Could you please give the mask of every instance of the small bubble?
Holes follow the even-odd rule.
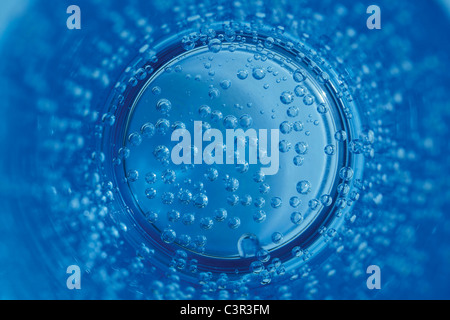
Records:
[[[239,187],[239,180],[235,178],[230,178],[225,181],[225,187],[227,191],[232,192],[236,192]]]
[[[282,202],[281,198],[277,197],[273,197],[271,200],[271,204],[272,208],[278,208],[282,206]]]
[[[290,217],[291,222],[297,225],[301,224],[302,220],[303,222],[303,217],[301,213],[296,211],[297,212],[292,212],[291,216]]]
[[[149,188],[145,190],[145,194],[148,199],[152,199],[155,198],[157,191],[157,190],[153,188]]]
[[[292,107],[289,107],[287,111],[287,115],[292,118],[296,117],[298,115],[299,111],[298,107],[294,106],[290,106]]]
[[[285,134],[289,134],[292,130],[292,124],[288,121],[284,121],[280,124],[279,128],[281,133]]]
[[[229,80],[222,80],[220,83],[221,88],[225,90],[228,90],[226,89],[230,88],[231,84],[231,81]]]
[[[263,182],[265,179],[265,174],[260,170],[256,172],[255,172],[253,176],[253,180],[258,183]]]
[[[298,142],[295,146],[295,150],[298,154],[303,155],[307,153],[308,149],[308,144],[305,142]]]
[[[151,123],[144,123],[146,124],[142,125],[141,130],[140,128],[142,136],[147,137],[145,138],[150,138],[154,135],[156,130],[155,126]]]
[[[257,197],[254,201],[254,205],[255,207],[260,208],[264,207],[265,203],[265,199],[262,197]]]
[[[200,248],[205,246],[207,242],[207,240],[206,236],[202,235],[197,235],[194,239],[194,241],[193,239],[195,245]]]
[[[180,212],[176,210],[170,210],[167,214],[168,220],[171,222],[177,222],[180,218]]]
[[[303,252],[299,246],[297,246],[293,248],[292,251],[291,250],[293,256],[295,257],[299,257],[303,255]]]
[[[211,113],[211,108],[207,105],[202,105],[201,107],[200,105],[198,112],[200,116],[204,118],[205,117],[209,116]]]
[[[157,213],[153,211],[149,211],[146,215],[147,220],[151,223],[153,223],[157,222],[158,218],[158,214]]]
[[[219,97],[220,96],[220,92],[216,87],[215,89],[214,87],[209,90],[208,94],[210,98],[211,99],[215,99]]]
[[[289,202],[291,207],[296,208],[301,204],[301,200],[296,196],[292,196],[294,197],[291,197]]]
[[[226,210],[223,208],[219,208],[214,211],[214,217],[217,222],[221,222],[225,220],[227,217],[227,210]]]
[[[123,160],[129,157],[130,153],[130,149],[126,147],[125,147],[118,149],[118,158],[122,160]]]
[[[208,198],[205,194],[201,193],[194,196],[194,205],[198,208],[203,208],[207,206],[208,202]]]
[[[270,190],[270,186],[266,183],[265,183],[261,185],[260,184],[259,191],[262,194],[267,194]]]
[[[215,181],[217,178],[219,174],[217,169],[213,168],[209,168],[206,173],[205,175],[208,180],[211,181]]]
[[[228,220],[228,227],[231,229],[236,229],[240,226],[241,222],[239,218],[237,217],[233,217]]]
[[[283,153],[284,153],[288,152],[291,148],[291,144],[290,142],[286,140],[283,140],[279,142],[279,151]]]
[[[336,132],[334,136],[337,141],[345,141],[347,138],[347,133],[345,132],[346,131],[340,130]]]
[[[308,194],[311,190],[311,186],[310,182],[306,180],[301,180],[303,181],[299,181],[296,186],[297,192],[304,195]]]
[[[343,196],[347,195],[350,189],[349,185],[346,183],[341,183],[343,184],[339,184],[337,190],[339,194]]]
[[[130,182],[136,182],[134,181],[138,180],[139,174],[137,170],[129,170],[127,173],[127,180]]]
[[[185,189],[187,190],[180,190],[180,192],[178,194],[178,198],[180,202],[181,203],[186,205],[189,204],[192,199],[192,194],[189,190]]]
[[[264,210],[258,210],[253,213],[253,220],[258,223],[264,222],[266,218],[266,214]]]
[[[166,135],[169,131],[170,127],[170,123],[169,120],[165,119],[160,119],[156,122],[155,129],[156,127],[156,132],[161,135]]]
[[[161,198],[163,204],[169,205],[173,203],[174,198],[174,194],[171,192],[164,192]]]
[[[348,181],[352,179],[354,173],[352,168],[350,167],[344,167],[340,169],[339,174],[339,175],[343,180]]]
[[[159,95],[161,92],[161,88],[157,86],[156,86],[152,88],[152,93],[155,95]]]
[[[257,80],[260,80],[264,78],[266,74],[266,72],[263,68],[257,67],[259,68],[254,68],[252,73],[253,77]]]
[[[295,166],[302,166],[303,164],[304,158],[298,155],[293,158],[293,162]]]
[[[301,82],[305,80],[306,78],[305,71],[298,69],[293,73],[293,77],[294,81],[299,82]]]
[[[260,261],[255,261],[251,263],[250,268],[252,272],[252,273],[257,274],[263,271],[264,270],[264,266],[262,262]]]
[[[273,47],[275,40],[271,37],[267,37],[264,43],[264,46],[269,49]]]
[[[176,175],[174,171],[170,169],[166,169],[162,174],[162,178],[163,182],[167,184],[171,184],[175,181],[176,177]]]
[[[357,154],[361,154],[363,151],[364,146],[362,141],[358,139],[353,139],[349,144],[349,149],[351,153]]]
[[[141,135],[135,132],[129,135],[128,138],[129,143],[133,146],[139,146],[141,144],[142,140],[142,139]]]
[[[182,219],[182,223],[187,226],[187,225],[191,225],[193,224],[195,220],[195,216],[191,213],[187,213],[183,215]]]
[[[163,114],[165,114],[169,113],[172,107],[171,102],[167,99],[161,99],[157,101],[156,107],[157,111]]]
[[[303,99],[303,103],[306,105],[311,105],[313,104],[315,99],[313,98],[315,97],[310,94],[306,94],[308,95],[305,95]]]
[[[223,114],[219,110],[215,110],[211,112],[211,120],[214,122],[218,122],[222,120],[223,118]]]
[[[322,205],[326,206],[330,206],[332,202],[332,197],[329,195],[327,194],[325,194],[320,197],[320,201],[322,204]]]
[[[169,243],[173,243],[175,241],[176,237],[176,232],[174,230],[170,229],[165,229],[161,234],[161,238],[164,242]]]
[[[208,44],[208,47],[210,51],[214,53],[218,53],[221,50],[222,46],[222,42],[218,39],[211,39]]]
[[[195,42],[187,36],[186,36],[181,40],[183,49],[187,51],[191,50],[195,48]]]
[[[312,210],[317,210],[317,209],[320,204],[318,200],[316,199],[311,199],[308,203],[309,208]]]
[[[267,263],[270,259],[270,254],[267,250],[263,249],[260,249],[257,253],[256,255],[258,260],[265,263],[266,261]]]
[[[156,146],[153,153],[156,159],[160,161],[166,160],[168,159],[170,155],[170,151],[169,150],[166,146],[162,145]]]
[[[331,155],[329,156],[334,155],[335,151],[335,147],[332,145],[328,145],[326,146],[325,146],[324,150],[325,154],[329,155]]]
[[[240,69],[239,71],[238,69],[237,77],[242,80],[246,79],[248,76],[248,71],[244,69]]]
[[[274,232],[272,235],[272,242],[276,244],[280,243],[281,242],[283,238],[283,234],[279,232]]]
[[[201,229],[206,230],[208,230],[212,228],[214,223],[212,219],[208,217],[205,217],[200,220],[200,225]]]
[[[109,125],[112,126],[115,122],[116,119],[114,115],[109,113],[105,113],[102,117],[102,121],[103,121]]]
[[[317,108],[317,112],[321,114],[323,114],[327,113],[328,110],[325,103],[322,103],[318,105]]]
[[[299,85],[295,87],[294,92],[296,96],[301,97],[305,96],[308,91],[308,90],[305,86]]]
[[[227,204],[231,205],[229,206],[234,206],[238,204],[239,201],[239,197],[235,194],[233,194],[227,197]]]
[[[247,195],[242,196],[240,201],[241,203],[241,205],[245,206],[249,206],[252,202],[252,197],[250,195],[246,194]]]
[[[238,122],[237,118],[233,115],[229,115],[224,118],[223,123],[226,129],[233,129],[237,127],[238,123]]]
[[[292,92],[288,91],[284,91],[281,95],[280,97],[280,101],[284,104],[289,104],[293,102],[294,98],[294,96]]]
[[[242,128],[246,129],[252,126],[253,122],[253,120],[251,116],[247,114],[245,114],[241,116],[239,120],[239,123]]]
[[[303,130],[303,123],[299,121],[295,121],[297,122],[294,122],[293,127],[294,131],[299,132]]]

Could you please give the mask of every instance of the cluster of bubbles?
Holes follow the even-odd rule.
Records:
[[[351,167],[342,167],[337,178],[343,180],[338,186],[336,195],[324,194],[308,199],[315,187],[306,179],[297,180],[293,187],[297,194],[289,197],[283,201],[284,195],[275,192],[261,170],[251,171],[248,162],[235,165],[238,176],[231,176],[219,166],[212,167],[192,165],[170,166],[170,133],[177,129],[186,129],[193,120],[202,120],[202,131],[215,128],[224,129],[255,128],[254,107],[252,102],[247,102],[248,114],[229,114],[226,108],[217,108],[215,103],[200,105],[190,113],[192,118],[188,121],[178,118],[176,109],[181,107],[173,102],[167,93],[171,89],[152,83],[148,89],[156,98],[154,105],[146,106],[156,116],[155,120],[139,124],[140,131],[128,133],[125,145],[118,149],[113,162],[118,166],[132,158],[134,153],[139,157],[141,143],[153,150],[152,155],[159,165],[149,171],[126,168],[125,182],[129,184],[137,197],[145,196],[151,209],[142,212],[146,220],[160,229],[160,239],[167,244],[175,244],[200,254],[208,252],[208,234],[223,224],[231,230],[242,230],[242,220],[236,213],[236,207],[253,207],[251,215],[254,224],[265,224],[271,211],[289,211],[284,225],[301,226],[305,219],[305,212],[299,209],[303,201],[308,212],[318,212],[331,206],[335,202],[338,209],[338,217],[360,197],[352,182],[354,172]],[[219,86],[209,85],[207,93],[211,101],[219,101],[231,88],[257,85],[268,76],[273,75],[282,89],[278,97],[279,108],[283,110],[283,117],[268,114],[281,136],[278,148],[282,158],[286,153],[290,158],[287,167],[301,167],[308,158],[311,146],[305,141],[315,141],[308,138],[320,124],[320,120],[315,120],[313,114],[319,119],[330,116],[330,106],[325,102],[318,101],[315,92],[311,91],[310,76],[306,70],[298,67],[290,73],[290,78],[279,76],[281,72],[271,65],[265,67],[263,63],[275,58],[269,49],[280,44],[282,40],[278,38],[277,29],[272,30],[274,37],[258,40],[258,30],[245,31],[254,35],[257,50],[252,58],[247,58],[245,65],[236,69],[234,78],[220,79]],[[223,34],[203,24],[200,30],[182,38],[181,43],[184,50],[188,52],[201,44],[208,46],[210,56],[202,63],[210,78],[205,79],[203,74],[193,75],[185,70],[181,61],[177,64],[166,67],[162,74],[171,75],[173,71],[191,81],[197,81],[199,86],[204,82],[212,81],[221,74],[214,61],[223,49],[238,55],[240,41],[245,39],[243,30],[234,29],[226,24]],[[250,263],[240,280],[251,274],[259,285],[268,285],[274,277],[286,278],[286,267],[276,256],[269,264],[269,251],[260,247],[258,236],[247,237],[244,228],[238,242],[238,249],[246,245],[248,249],[239,249],[239,257],[253,256],[258,259]],[[347,132],[343,129],[332,133],[335,144],[327,144],[322,147],[323,157],[335,157],[337,144],[347,144]],[[225,205],[218,205],[210,199],[208,189],[209,183],[220,184],[227,195]],[[362,143],[367,150],[373,142],[373,131],[367,130],[360,138],[351,141],[356,145]],[[292,256],[306,262],[313,256],[307,249],[296,246],[292,251]],[[281,231],[273,230],[269,238],[274,246],[281,245],[287,238]],[[239,187],[251,183],[256,183],[257,194],[238,194]],[[211,274],[209,282],[203,279],[204,273],[198,273],[201,283],[205,285],[214,283],[218,274]],[[336,236],[336,229],[319,231],[327,240]],[[178,269],[191,273],[197,273],[197,268],[186,269],[186,257]],[[324,83],[331,80],[329,75],[321,72],[319,82]],[[145,179],[145,188],[132,186],[140,179]],[[285,90],[287,86],[281,86],[282,82],[293,83],[291,90]],[[192,145],[192,155],[203,151]],[[240,112],[244,107],[237,103],[233,107]],[[349,152],[360,154],[350,144]],[[261,116],[267,108],[263,106],[258,110]],[[202,170],[202,175],[192,174],[193,170]],[[269,88],[268,83],[263,83],[263,89]],[[257,139],[246,143],[258,143]],[[232,33],[242,35],[230,37]],[[272,87],[274,93],[279,89]],[[226,146],[220,145],[224,152]],[[192,179],[186,177],[189,172]],[[198,226],[203,233],[198,233]],[[304,133],[305,139],[299,137]],[[308,116],[303,119],[306,111]]]
[[[108,37],[94,32],[84,40],[87,45],[69,49],[79,54],[80,60],[73,61],[75,73],[62,69],[45,70],[47,77],[29,71],[41,67],[27,56],[14,56],[14,47],[8,61],[16,61],[14,68],[5,68],[5,74],[11,77],[22,94],[16,105],[33,105],[32,112],[21,114],[10,131],[30,129],[30,122],[50,130],[35,130],[36,136],[14,142],[32,152],[12,158],[36,156],[31,162],[41,166],[24,178],[31,191],[31,201],[18,190],[17,212],[29,213],[22,221],[37,233],[35,244],[45,256],[35,267],[55,273],[55,266],[71,265],[75,256],[90,282],[99,285],[80,291],[80,296],[106,298],[202,299],[265,298],[369,298],[371,292],[354,290],[365,283],[365,266],[372,264],[389,264],[394,284],[404,272],[414,280],[403,282],[396,292],[427,291],[427,284],[419,281],[424,273],[424,263],[432,257],[425,248],[417,247],[420,235],[416,223],[431,234],[443,234],[437,223],[443,219],[441,208],[445,206],[434,184],[447,170],[441,166],[442,151],[449,148],[430,135],[419,136],[410,128],[395,128],[394,110],[403,110],[406,89],[415,87],[422,76],[421,69],[433,72],[446,69],[418,62],[417,68],[411,67],[413,50],[395,37],[390,27],[372,39],[350,27],[337,27],[357,12],[365,12],[361,5],[343,2],[323,9],[323,13],[301,6],[302,12],[266,11],[261,1],[248,6],[242,2],[233,3],[228,10],[218,5],[216,15],[209,15],[206,6],[193,7],[183,1],[171,3],[174,23],[170,25],[161,19],[148,19],[139,6],[126,5],[124,11],[100,15],[97,27],[108,26]],[[364,178],[360,178],[362,167],[341,166],[337,168],[338,181],[335,194],[316,194],[316,186],[307,179],[299,178],[295,185],[295,195],[274,194],[270,179],[259,171],[253,172],[244,164],[236,166],[236,176],[225,177],[217,166],[205,169],[202,181],[188,181],[190,165],[176,170],[169,166],[170,148],[160,142],[150,151],[158,166],[144,171],[128,167],[121,181],[108,174],[110,167],[123,168],[136,150],[157,137],[169,137],[172,130],[188,125],[170,119],[178,106],[164,94],[165,87],[154,86],[149,89],[158,100],[151,111],[158,115],[157,121],[141,123],[139,130],[127,134],[124,144],[115,144],[112,150],[98,148],[102,139],[109,136],[123,119],[118,116],[126,106],[126,94],[147,80],[160,66],[160,57],[153,39],[189,28],[196,31],[177,40],[183,51],[187,52],[206,45],[211,55],[237,51],[248,42],[260,50],[248,64],[236,69],[234,75],[207,89],[210,101],[219,101],[226,91],[254,80],[266,91],[275,90],[285,116],[277,118],[275,111],[263,110],[275,120],[280,131],[279,153],[290,158],[290,168],[304,167],[313,147],[307,139],[332,111],[332,106],[318,99],[305,84],[308,75],[302,70],[293,72],[291,79],[278,78],[277,70],[262,66],[270,57],[261,52],[282,47],[289,51],[299,44],[283,37],[288,34],[313,47],[300,59],[319,66],[326,59],[337,72],[339,81],[338,99],[358,103],[366,126],[354,135],[344,128],[332,133],[333,142],[322,147],[324,157],[336,158],[343,144],[351,157],[364,160]],[[303,263],[297,268],[291,268],[268,250],[258,247],[254,235],[242,235],[238,254],[244,258],[252,251],[247,271],[235,277],[234,270],[218,274],[206,269],[191,251],[199,255],[208,248],[208,236],[222,223],[232,232],[242,229],[242,219],[231,213],[237,206],[253,208],[251,218],[255,224],[267,223],[269,211],[290,207],[289,225],[301,225],[307,218],[299,207],[306,202],[310,211],[334,205],[346,223],[339,228],[320,228],[318,232],[333,254],[323,264],[315,264],[313,250],[295,245],[290,255]],[[121,195],[120,185],[141,183],[146,186],[141,195],[151,203],[161,202],[167,208],[166,212],[144,211],[146,221],[155,225],[163,218],[170,222],[160,230],[160,240],[177,248],[163,266],[159,263],[157,251],[146,241],[129,241],[135,226],[119,218],[132,213],[130,207],[117,205]],[[197,107],[195,118],[208,120],[205,128],[253,128],[258,119],[253,112],[238,116],[224,112],[219,108],[203,104]],[[207,183],[220,184],[227,198],[226,205],[216,207],[206,187]],[[427,130],[446,138],[449,131],[433,121],[436,115],[431,111],[421,119]],[[391,55],[389,62],[375,55],[371,61],[360,47],[374,48],[382,40]],[[442,93],[425,82],[426,101],[440,106]],[[262,42],[258,32],[267,22],[284,21],[284,26],[274,27]],[[256,186],[254,195],[236,195],[244,184],[242,174]],[[287,238],[279,229],[269,234],[273,245],[282,244]],[[202,230],[200,234],[176,233],[174,224]],[[192,212],[209,211],[207,215],[196,216],[171,207],[175,204],[192,208]],[[441,261],[447,262],[444,249],[437,240],[430,238]],[[268,80],[273,78],[275,83],[296,82],[292,88],[278,91]],[[58,48],[47,60],[68,63],[60,54],[68,48]],[[52,19],[44,10],[37,10],[34,16],[50,26]],[[126,66],[137,51],[148,64]],[[317,75],[317,82],[326,83],[335,76],[327,71]],[[39,283],[37,295],[52,292],[42,279],[36,279]],[[224,20],[230,14],[236,21],[215,27],[213,22]],[[352,109],[344,107],[342,111],[347,119],[356,119]],[[217,75],[209,60],[204,65],[210,77]],[[416,160],[421,159],[427,174],[417,173]],[[116,95],[106,104],[103,98],[112,87]],[[164,72],[185,73],[181,65]],[[49,33],[41,43],[57,43]],[[24,264],[34,265],[32,258],[19,257]],[[405,84],[399,80],[406,74],[412,81]],[[185,76],[197,81],[203,80],[192,73]],[[154,10],[165,8],[164,3],[156,2]],[[249,105],[238,103],[236,110],[244,110]],[[447,182],[440,182],[441,190],[449,190]],[[334,32],[324,29],[324,18]],[[40,243],[53,243],[55,248],[43,247]],[[305,109],[314,116],[303,119]],[[66,289],[59,297],[72,297]],[[105,10],[101,4],[93,4],[100,12]],[[17,67],[26,73],[17,78]],[[407,34],[423,34],[419,29]],[[442,228],[448,228],[448,222],[443,221]],[[15,172],[23,171],[16,163]],[[405,125],[400,117],[397,126]],[[313,193],[317,198],[306,198]]]

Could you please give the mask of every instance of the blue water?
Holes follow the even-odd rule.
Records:
[[[450,223],[446,209],[449,202],[448,122],[449,46],[444,34],[449,30],[449,6],[443,1],[377,2],[382,11],[380,31],[366,28],[368,2],[345,1],[153,1],[77,1],[81,11],[81,30],[66,29],[68,1],[50,5],[43,1],[4,1],[0,6],[0,71],[2,155],[0,159],[0,197],[3,210],[0,216],[0,299],[449,299]],[[242,153],[232,153],[229,164],[174,163],[169,155],[178,142],[170,138],[176,129],[187,129],[193,137],[197,121],[201,121],[200,135],[212,128],[226,136],[226,129],[279,130],[279,143],[275,144],[279,157],[276,174],[263,174],[270,165],[249,163],[251,145],[261,146],[260,137],[233,141],[236,148],[245,144],[244,163],[237,163]],[[72,264],[81,268],[81,290],[66,288],[67,269]],[[373,264],[381,268],[381,289],[368,289],[366,269]],[[191,157],[207,153],[192,147]],[[273,156],[272,142],[269,138],[267,152]],[[220,144],[226,162],[226,149]]]

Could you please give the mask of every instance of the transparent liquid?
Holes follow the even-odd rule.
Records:
[[[286,4],[261,2],[185,4],[154,1],[150,4],[138,2],[125,6],[81,3],[84,24],[80,33],[67,33],[67,29],[54,27],[58,20],[43,3],[30,4],[30,10],[13,29],[25,39],[4,38],[2,72],[5,155],[2,159],[2,201],[6,210],[2,217],[2,263],[8,276],[1,282],[4,297],[196,299],[261,298],[291,299],[310,298],[393,298],[446,297],[449,222],[445,214],[448,184],[446,106],[448,47],[433,31],[448,29],[448,22],[437,6],[391,4],[399,16],[387,10],[383,16],[388,21],[377,34],[365,29],[365,7],[351,2]],[[164,145],[171,148],[170,133],[177,120],[190,129],[194,120],[201,120],[222,131],[234,115],[237,126],[285,130],[280,135],[280,168],[277,174],[255,183],[256,164],[247,169],[233,165],[195,165],[187,169],[171,164],[165,166],[155,158],[155,148]],[[383,273],[383,291],[366,291],[366,267],[379,264]],[[75,293],[65,288],[67,265],[81,265],[83,289]],[[159,119],[169,120],[168,132],[164,135],[156,132]],[[161,195],[173,192],[174,202],[164,205]],[[297,68],[306,72],[302,82],[294,79]],[[193,213],[193,224],[183,224],[183,217]],[[150,138],[151,126],[142,131],[143,124],[153,123],[156,131]],[[170,111],[166,113],[167,104],[158,103],[162,98],[171,101]],[[28,20],[39,21],[33,29],[28,28]],[[235,205],[230,204],[233,194],[239,198]],[[418,26],[405,23],[420,18]]]

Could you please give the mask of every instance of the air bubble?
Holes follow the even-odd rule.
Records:
[[[305,195],[311,192],[311,186],[310,182],[306,180],[303,180],[298,182],[296,188],[298,193]]]
[[[228,223],[228,227],[231,229],[236,229],[240,226],[241,222],[239,218],[237,217],[233,217],[229,219]]]
[[[303,155],[307,153],[308,149],[308,144],[305,142],[298,142],[295,146],[295,150],[297,154]]]
[[[296,96],[301,97],[305,96],[307,94],[308,90],[305,86],[299,85],[295,87],[294,91]]]
[[[133,146],[139,146],[141,144],[142,140],[142,138],[140,134],[136,133],[131,133],[128,138],[129,143]]]
[[[220,83],[221,88],[225,90],[228,90],[226,89],[230,88],[231,84],[231,81],[229,80],[222,80]]]
[[[334,155],[335,151],[335,147],[332,145],[329,145],[325,146],[324,150],[325,154],[330,155],[328,156]]]
[[[214,53],[218,53],[221,50],[222,46],[222,42],[218,39],[211,39],[208,44],[208,47],[210,51]]]
[[[272,208],[278,208],[282,206],[282,202],[281,198],[277,197],[273,197],[271,200],[271,204]]]
[[[241,70],[238,70],[237,77],[242,80],[246,79],[248,76],[248,71],[243,69],[239,69]]]
[[[277,244],[281,242],[283,238],[283,234],[280,232],[274,232],[272,235],[272,242],[276,244]]]
[[[176,232],[172,229],[165,229],[161,234],[161,238],[164,242],[168,243],[172,243],[175,241],[176,237]]]
[[[239,256],[242,258],[247,258],[256,256],[259,246],[259,241],[255,234],[248,233],[244,233],[239,239],[237,245]]]
[[[315,99],[313,98],[315,97],[310,94],[306,94],[308,95],[305,95],[303,99],[303,103],[308,106],[313,104]]]
[[[171,102],[167,99],[159,99],[156,105],[156,110],[161,113],[164,114],[165,114],[169,113],[172,107]]]
[[[266,219],[266,214],[264,210],[258,210],[253,213],[253,220],[258,223],[264,222]]]
[[[301,224],[301,223],[303,220],[303,215],[299,212],[295,211],[294,213],[293,211],[290,217],[290,219],[292,223],[297,225]]]
[[[284,91],[281,95],[280,97],[280,101],[284,104],[289,104],[293,102],[294,98],[294,94],[292,92],[288,91]]]
[[[285,134],[289,134],[292,130],[292,124],[288,121],[284,121],[280,124],[279,128],[281,133]]]
[[[154,199],[157,193],[157,190],[154,188],[149,188],[145,190],[145,194],[148,199]]]
[[[266,71],[262,68],[257,67],[259,68],[254,68],[252,73],[253,77],[257,80],[260,80],[264,78],[266,74]]]
[[[293,73],[293,78],[295,82],[301,82],[305,80],[306,79],[305,72],[302,70],[299,69],[297,70]]]

